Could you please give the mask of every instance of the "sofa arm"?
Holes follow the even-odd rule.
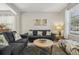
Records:
[[[14,42],[19,43],[23,43],[28,42],[28,38],[24,39],[20,39]]]
[[[28,33],[24,33],[26,34],[20,34],[21,38],[25,39],[26,38],[28,37]]]

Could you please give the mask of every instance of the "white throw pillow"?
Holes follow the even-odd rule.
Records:
[[[28,32],[29,35],[33,35],[33,32],[31,31]]]
[[[46,35],[51,35],[51,32],[47,32]]]
[[[15,33],[15,41],[21,39],[21,36],[17,33]]]
[[[40,31],[38,31],[38,35],[41,35],[42,37],[42,32]]]
[[[9,45],[7,40],[5,39],[4,35],[0,35],[0,45],[3,45],[8,46]]]

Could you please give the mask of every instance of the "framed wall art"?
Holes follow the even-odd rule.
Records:
[[[47,19],[34,19],[34,25],[37,26],[46,26],[47,24]]]

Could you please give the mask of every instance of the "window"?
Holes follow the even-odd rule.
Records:
[[[72,16],[71,25],[71,30],[75,31],[79,31],[79,16],[74,16],[73,18]]]
[[[0,25],[3,24],[7,27],[6,28],[10,29],[11,30],[15,30],[15,16],[11,15],[0,15]]]
[[[74,15],[76,16],[71,16],[70,25],[70,33],[77,34],[79,34],[79,15]]]

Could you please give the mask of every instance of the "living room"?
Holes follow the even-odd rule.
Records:
[[[78,39],[79,37],[78,38],[79,20],[78,22],[79,8],[78,10],[79,4],[77,3],[0,3],[0,43],[1,41],[0,50],[0,55],[79,55]],[[76,20],[76,21],[74,20],[75,18]],[[77,38],[76,39],[76,40],[73,39]]]

